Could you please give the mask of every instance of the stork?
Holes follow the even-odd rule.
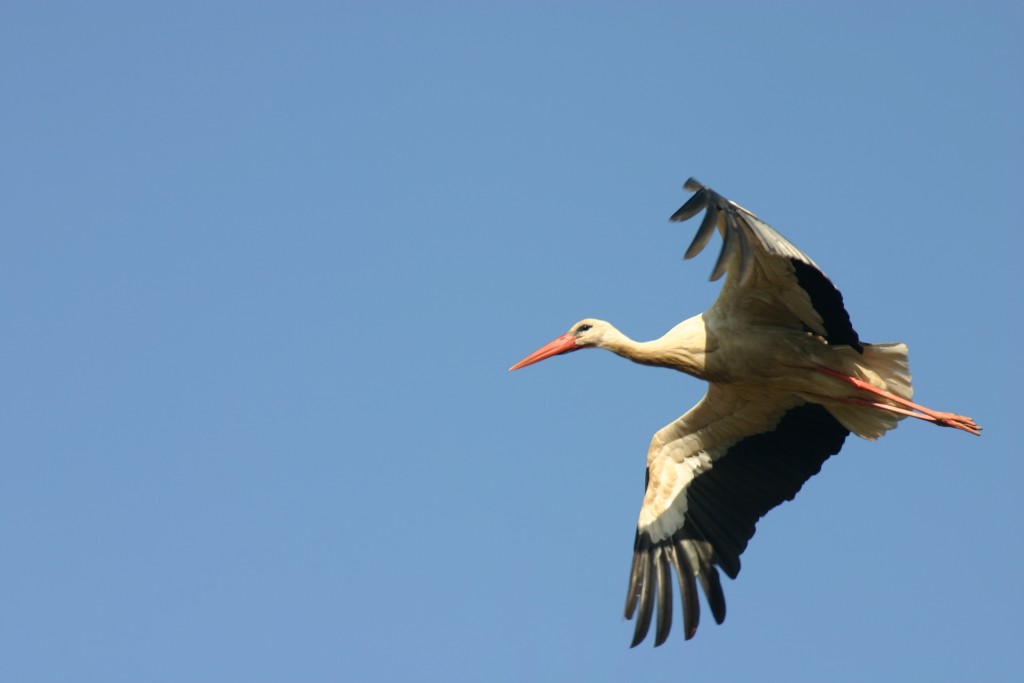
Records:
[[[511,367],[513,371],[557,355],[588,348],[602,348],[638,363],[674,369],[708,382],[707,393],[691,410],[653,435],[647,456],[646,489],[637,524],[624,616],[636,620],[631,648],[643,642],[655,621],[655,647],[664,643],[670,633],[673,610],[672,572],[681,595],[684,639],[695,636],[699,620],[698,582],[715,622],[724,622],[726,607],[718,569],[734,580],[740,571],[740,559],[761,516],[794,496],[830,456],[839,452],[850,432],[869,441],[879,438],[906,416],[980,436],[981,429],[970,417],[929,409],[914,402],[905,343],[870,344],[859,340],[838,290],[811,259],[754,214],[691,178],[683,187],[695,193],[670,219],[681,222],[706,212],[684,258],[693,258],[705,248],[717,228],[724,241],[710,280],[728,276],[712,308],[677,325],[658,339],[637,343],[603,320],[587,318]]]

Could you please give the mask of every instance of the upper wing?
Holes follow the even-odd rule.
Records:
[[[843,296],[812,260],[754,214],[690,178],[684,187],[696,192],[670,219],[674,221],[688,220],[702,210],[706,212],[696,236],[685,254],[686,259],[694,257],[706,246],[716,227],[723,234],[723,245],[710,279],[715,280],[728,273],[725,285],[715,305],[725,316],[745,315],[753,322],[769,322],[776,325],[788,323],[795,328],[808,330],[822,337],[830,344],[848,345],[862,352],[862,347],[843,304]]]
[[[719,624],[725,619],[725,604],[716,564],[732,579],[740,571],[740,556],[755,531],[755,523],[772,508],[794,497],[805,481],[818,472],[826,459],[839,451],[849,432],[820,405],[804,403],[800,398],[741,390],[711,383],[707,394],[693,409],[655,434],[648,454],[647,485],[637,529],[625,613],[627,619],[637,618],[632,646],[639,644],[647,635],[653,614],[657,611],[655,646],[667,640],[673,614],[671,572],[674,568],[682,598],[685,638],[694,636],[700,618],[696,584],[699,580],[714,618]]]

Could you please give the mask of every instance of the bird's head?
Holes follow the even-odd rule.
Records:
[[[568,332],[545,345],[511,367],[510,371],[516,370],[553,356],[567,353],[589,347],[598,347],[602,345],[608,333],[614,329],[609,323],[596,319],[588,318],[575,323]]]

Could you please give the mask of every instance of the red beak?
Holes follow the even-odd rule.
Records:
[[[567,333],[545,345],[511,367],[508,371],[513,371],[556,355],[562,354],[577,350],[576,341],[575,337],[571,333]]]

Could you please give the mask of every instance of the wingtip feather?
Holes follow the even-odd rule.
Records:
[[[637,647],[646,637],[650,627],[654,595],[651,585],[651,555],[649,550],[642,552],[641,568],[639,578],[640,590],[633,641],[629,647]]]
[[[667,548],[655,547],[655,564],[657,572],[657,615],[654,646],[657,647],[663,644],[667,639],[671,629],[673,605],[672,601],[671,572],[669,565],[669,559],[666,553]]]
[[[719,212],[717,208],[713,203],[709,203],[706,209],[705,216],[693,240],[684,255],[684,259],[690,259],[694,257],[702,251],[710,240],[718,223]]]
[[[708,191],[702,188],[691,197],[670,217],[670,221],[678,222],[687,220],[695,215],[705,208],[708,204]]]
[[[725,211],[726,224],[726,228],[724,232],[724,241],[723,246],[710,277],[710,281],[718,281],[726,271],[735,251],[739,246],[735,219],[730,211]]]

